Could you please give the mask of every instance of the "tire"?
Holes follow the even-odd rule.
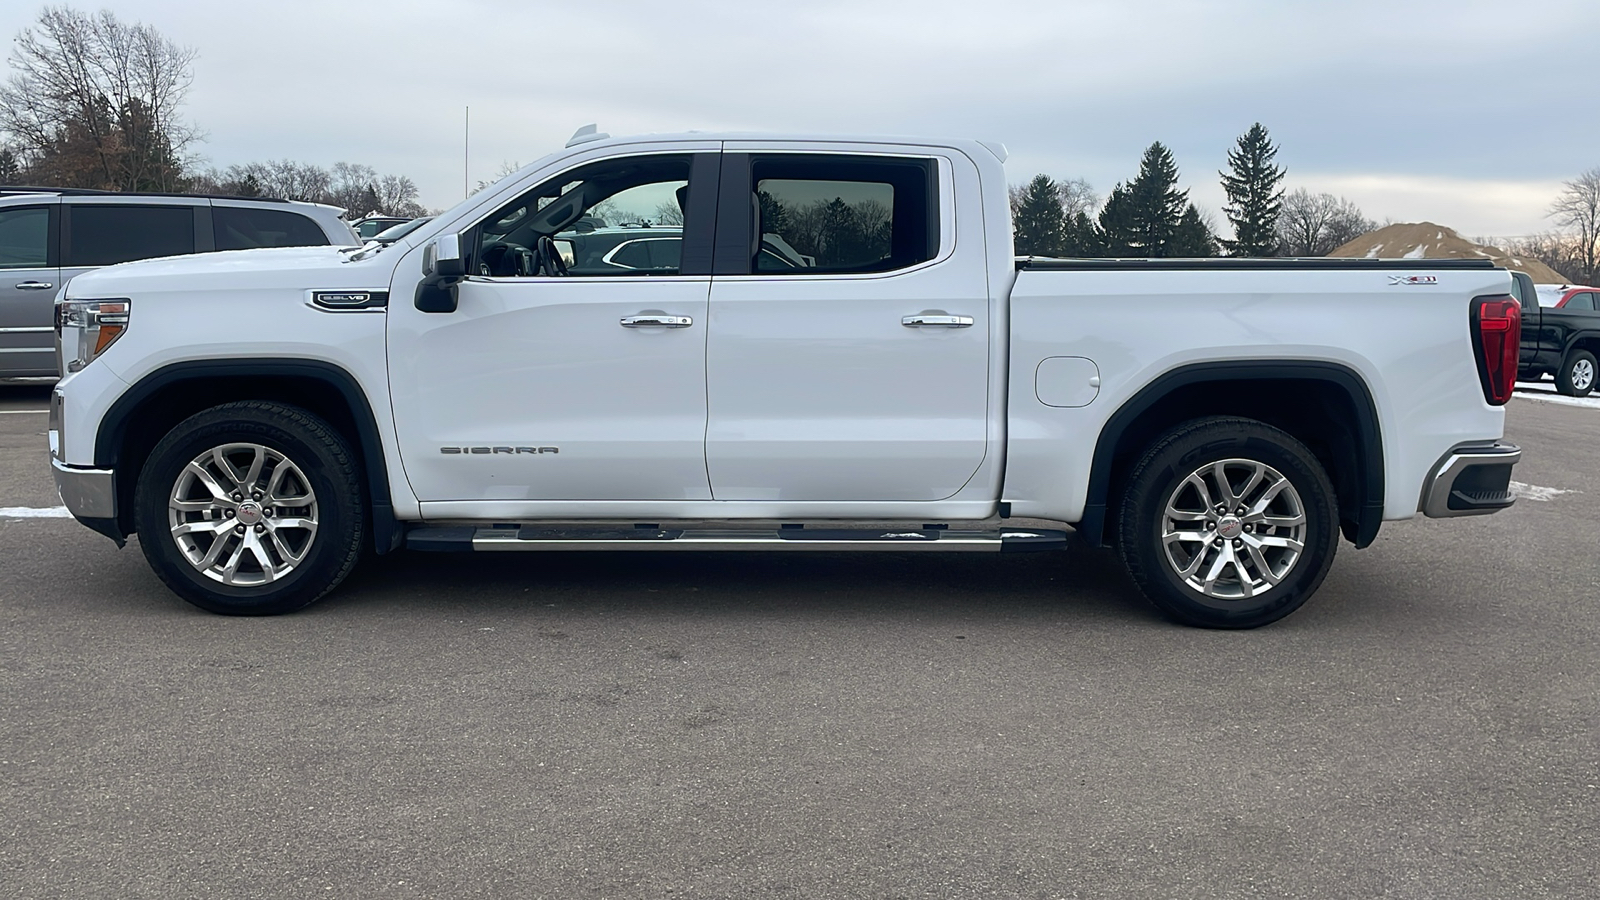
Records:
[[[1584,397],[1589,395],[1596,385],[1597,375],[1600,371],[1594,354],[1586,350],[1574,349],[1565,358],[1556,376],[1556,388],[1562,394],[1574,397]]]
[[[1277,621],[1300,607],[1319,587],[1332,564],[1339,536],[1336,497],[1324,468],[1304,445],[1287,433],[1251,419],[1215,417],[1184,423],[1157,440],[1133,468],[1120,508],[1119,551],[1130,575],[1147,598],[1168,617],[1183,624],[1212,628],[1251,629]],[[1218,513],[1218,500],[1228,500],[1232,508]],[[1167,536],[1196,535],[1195,541]]]
[[[140,472],[135,493],[135,522],[141,548],[157,576],[180,597],[205,610],[226,615],[275,615],[301,609],[332,590],[353,569],[365,540],[366,526],[359,469],[349,445],[328,423],[304,410],[276,403],[252,401],[223,404],[201,412],[179,423],[155,446]]]

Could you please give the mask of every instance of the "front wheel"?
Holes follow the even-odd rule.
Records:
[[[1279,620],[1301,606],[1321,583],[1332,564],[1339,536],[1334,490],[1320,463],[1304,445],[1287,433],[1255,420],[1217,417],[1183,424],[1156,442],[1134,467],[1121,506],[1119,549],[1127,569],[1146,597],[1169,617],[1184,624],[1217,628],[1253,628]]]
[[[135,517],[141,548],[156,574],[178,595],[209,612],[237,615],[272,615],[300,609],[334,588],[353,568],[363,543],[364,517],[358,468],[348,444],[330,425],[306,411],[281,404],[254,401],[224,404],[199,413],[178,424],[158,443],[144,465],[136,487]]]
[[[1594,389],[1597,375],[1597,363],[1595,355],[1586,350],[1574,349],[1566,358],[1556,376],[1557,390],[1562,394],[1575,397],[1586,397]]]

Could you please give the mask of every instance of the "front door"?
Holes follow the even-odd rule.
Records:
[[[711,296],[707,360],[708,396],[707,465],[717,501],[817,502],[936,501],[955,496],[980,467],[986,452],[990,321],[982,233],[977,229],[955,241],[953,166],[971,164],[950,158],[733,152],[731,144],[723,166],[715,281]],[[747,221],[760,222],[753,235]]]
[[[398,284],[390,310],[390,370],[395,418],[406,475],[421,501],[528,501],[674,500],[710,500],[703,448],[705,425],[705,339],[717,155],[678,152],[602,159],[549,178],[465,231],[471,275],[458,285],[455,312],[426,314],[413,308],[410,284]],[[667,252],[651,256],[663,265],[623,266],[604,261],[612,249],[644,236],[681,243],[682,265]]]

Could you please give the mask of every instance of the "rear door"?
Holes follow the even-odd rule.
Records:
[[[60,285],[58,228],[59,200],[43,197],[39,202],[0,208],[0,376],[47,376],[56,373],[53,331],[53,298]]]
[[[955,495],[980,467],[986,452],[990,318],[982,236],[976,232],[956,238],[954,172],[972,164],[960,156],[884,154],[880,148],[864,147],[858,152],[779,152],[729,143],[724,154],[706,361],[708,416],[706,454],[713,495],[718,501],[873,502],[938,501]]]

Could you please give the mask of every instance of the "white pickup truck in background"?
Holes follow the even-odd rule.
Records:
[[[614,139],[586,134],[385,247],[257,250],[131,263],[78,276],[57,304],[64,373],[52,402],[51,457],[62,499],[81,522],[121,543],[134,532],[156,573],[182,597],[216,613],[265,614],[297,610],[333,589],[366,550],[811,550],[972,551],[1060,549],[1069,531],[1006,527],[1010,516],[1063,522],[1090,546],[1115,545],[1144,594],[1174,620],[1209,627],[1258,627],[1293,612],[1323,581],[1340,537],[1366,547],[1386,520],[1483,514],[1511,505],[1508,481],[1521,452],[1499,440],[1518,357],[1518,310],[1507,271],[1476,260],[1015,260],[1001,147],[980,142],[688,134]]]

